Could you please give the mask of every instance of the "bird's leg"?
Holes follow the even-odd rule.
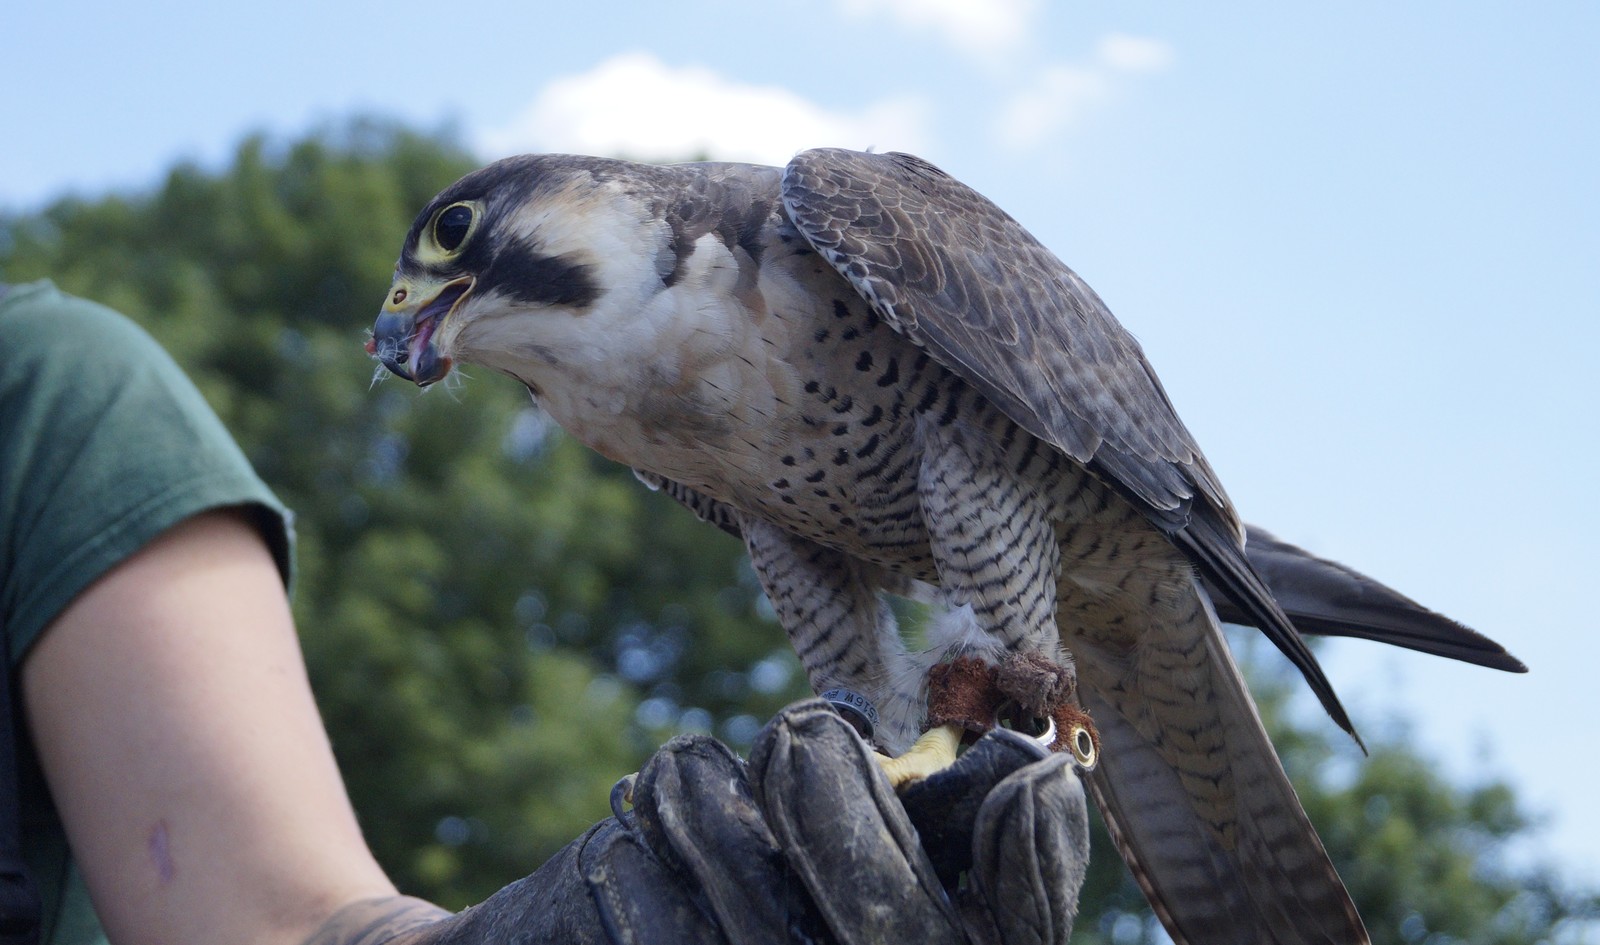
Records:
[[[931,547],[943,587],[953,604],[970,604],[976,626],[949,644],[952,653],[1004,651],[997,669],[980,680],[964,658],[934,669],[929,675],[929,724],[951,721],[980,732],[1008,717],[1016,721],[1037,720],[1041,729],[1057,728],[1050,740],[1056,749],[1080,744],[1080,733],[1088,730],[1088,746],[1078,760],[1093,756],[1094,735],[1076,701],[1076,674],[1069,657],[1061,650],[1056,615],[1060,551],[1053,521],[1051,499],[1040,489],[1035,450],[1024,450],[1015,457],[995,448],[993,441],[975,437],[958,424],[944,425],[928,419],[918,426],[923,453],[918,486]]]
[[[798,655],[814,691],[823,696],[872,744],[903,747],[911,741],[921,714],[914,687],[896,687],[895,682],[914,681],[916,677],[890,611],[876,593],[879,575],[871,565],[783,530],[774,524],[751,517],[740,522],[753,567]]]
[[[872,568],[841,553],[801,538],[764,521],[752,520],[740,523],[754,567],[805,668],[813,689],[830,702],[868,740],[878,746],[906,745],[924,714],[911,696],[893,685],[895,675],[916,678],[887,609],[877,597]],[[967,731],[981,732],[992,726],[998,699],[992,666],[972,657],[938,665],[929,673],[929,688],[939,713],[927,716],[928,730],[898,758],[880,753],[878,757],[892,784],[897,787],[953,764],[961,740]]]

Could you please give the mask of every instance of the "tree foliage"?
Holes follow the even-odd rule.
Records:
[[[48,276],[64,289],[113,305],[146,326],[189,370],[264,476],[298,514],[297,617],[315,689],[355,802],[376,853],[404,889],[460,908],[521,875],[607,812],[609,786],[677,730],[710,730],[740,748],[779,705],[806,692],[795,663],[735,543],[555,431],[514,384],[486,376],[424,393],[375,379],[361,347],[413,213],[473,163],[449,138],[358,120],[287,143],[252,136],[221,171],[181,164],[150,192],[58,201],[40,212],[0,220],[0,275],[12,283]],[[1540,868],[1500,868],[1501,853],[1528,825],[1503,785],[1450,786],[1402,743],[1383,744],[1342,779],[1323,729],[1297,729],[1274,721],[1274,733],[1310,811],[1379,942],[1535,943],[1594,905]],[[1102,832],[1080,919],[1078,940],[1123,943],[1150,939],[1150,914]],[[1276,721],[1288,683],[1263,689],[1264,713]]]

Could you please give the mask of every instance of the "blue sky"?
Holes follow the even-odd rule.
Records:
[[[488,158],[523,150],[616,151],[669,158],[690,150],[774,162],[817,144],[915,150],[990,195],[1083,274],[1138,337],[1246,519],[1369,573],[1504,642],[1534,669],[1516,677],[1349,641],[1324,651],[1329,675],[1369,734],[1402,725],[1458,781],[1505,777],[1549,824],[1540,839],[1579,877],[1600,883],[1599,643],[1590,606],[1596,584],[1597,352],[1600,348],[1600,6],[1584,0],[1539,3],[1093,4],[1064,0],[815,0],[807,4],[458,2],[451,5],[287,0],[271,5],[151,2],[16,4],[5,15],[8,80],[0,96],[0,207],[25,211],[62,194],[148,187],[178,158],[220,164],[246,131],[291,135],[358,111],[457,129]]]

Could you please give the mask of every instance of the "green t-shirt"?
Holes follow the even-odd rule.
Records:
[[[287,581],[291,539],[288,516],[185,374],[143,330],[110,309],[66,295],[45,282],[2,288],[0,296],[0,618],[13,668],[58,614],[91,583],[169,527],[201,511],[240,505],[253,509]],[[43,942],[56,945],[105,941],[68,853],[65,838],[26,733],[18,732],[23,848],[44,902]]]

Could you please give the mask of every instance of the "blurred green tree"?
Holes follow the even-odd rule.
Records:
[[[806,691],[792,654],[763,601],[738,545],[554,430],[514,384],[473,378],[424,393],[376,379],[361,346],[413,213],[474,162],[446,133],[422,134],[382,121],[354,120],[287,143],[251,136],[221,171],[181,164],[150,192],[58,201],[39,212],[0,219],[0,277],[17,282],[41,277],[122,310],[147,327],[188,369],[266,478],[298,513],[297,617],[314,685],[358,811],[378,857],[406,890],[460,908],[520,876],[605,813],[609,786],[675,731],[705,730],[743,748],[772,711]],[[1281,706],[1293,682],[1276,678],[1262,690],[1263,708],[1306,803],[1380,943],[1538,943],[1595,908],[1594,896],[1565,889],[1548,869],[1493,867],[1528,825],[1504,786],[1452,787],[1401,743],[1382,744],[1345,779],[1333,777],[1335,750],[1323,733],[1285,726]],[[1102,831],[1079,922],[1079,941],[1125,943],[1159,940],[1149,912]]]

